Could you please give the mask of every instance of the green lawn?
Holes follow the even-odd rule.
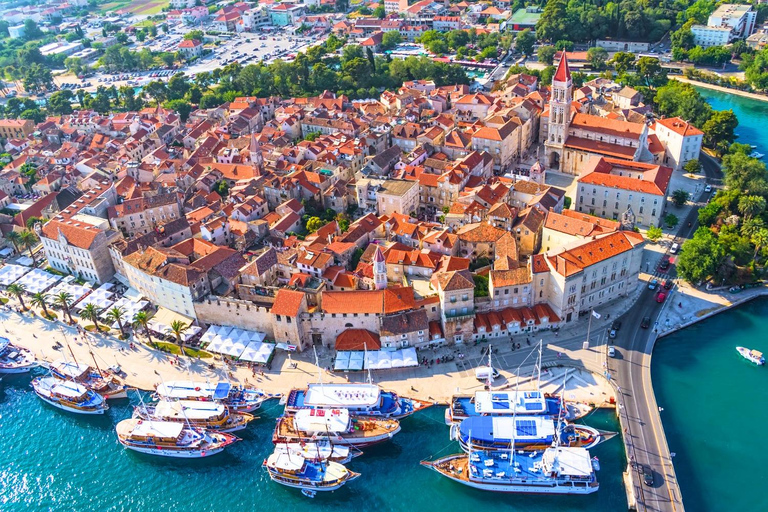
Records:
[[[159,341],[153,341],[150,345],[154,347],[165,351],[175,355],[181,355],[181,348],[178,344]],[[184,347],[184,353],[189,357],[205,359],[212,357],[212,354],[206,351],[189,347]]]

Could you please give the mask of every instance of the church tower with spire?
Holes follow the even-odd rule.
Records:
[[[376,290],[383,290],[387,288],[387,283],[386,262],[382,251],[380,247],[377,247],[373,260],[373,269],[374,285]]]
[[[563,50],[562,55],[552,82],[549,106],[549,115],[547,139],[545,143],[546,151],[546,165],[551,169],[562,170],[564,156],[564,144],[567,138],[571,117],[571,106],[573,95],[571,74],[565,53]]]

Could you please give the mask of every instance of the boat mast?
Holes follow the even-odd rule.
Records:
[[[102,374],[96,359],[91,345],[90,342],[86,336],[86,342],[89,348],[89,352],[92,357],[93,360],[98,373],[101,378]]]
[[[492,345],[489,344],[488,351],[488,366],[489,370],[487,380],[487,384],[489,392],[492,391],[493,374],[492,357]]]
[[[538,360],[536,365],[537,377],[537,389],[540,390],[541,386],[541,365],[543,345],[543,339],[540,339],[538,350]]]
[[[69,343],[69,342],[66,336],[65,330],[61,327],[61,331],[66,344],[69,351],[76,365],[79,365]],[[87,341],[87,336],[84,335],[84,337]]]

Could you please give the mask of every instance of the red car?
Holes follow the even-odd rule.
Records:
[[[663,292],[659,292],[656,297],[656,302],[661,303],[663,303],[666,298],[667,294]]]

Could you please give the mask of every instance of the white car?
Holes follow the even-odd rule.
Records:
[[[712,186],[707,184],[704,190],[706,193],[710,193],[712,190]]]
[[[614,356],[615,358],[615,347],[613,346],[609,346],[608,349],[608,356],[613,358]]]

